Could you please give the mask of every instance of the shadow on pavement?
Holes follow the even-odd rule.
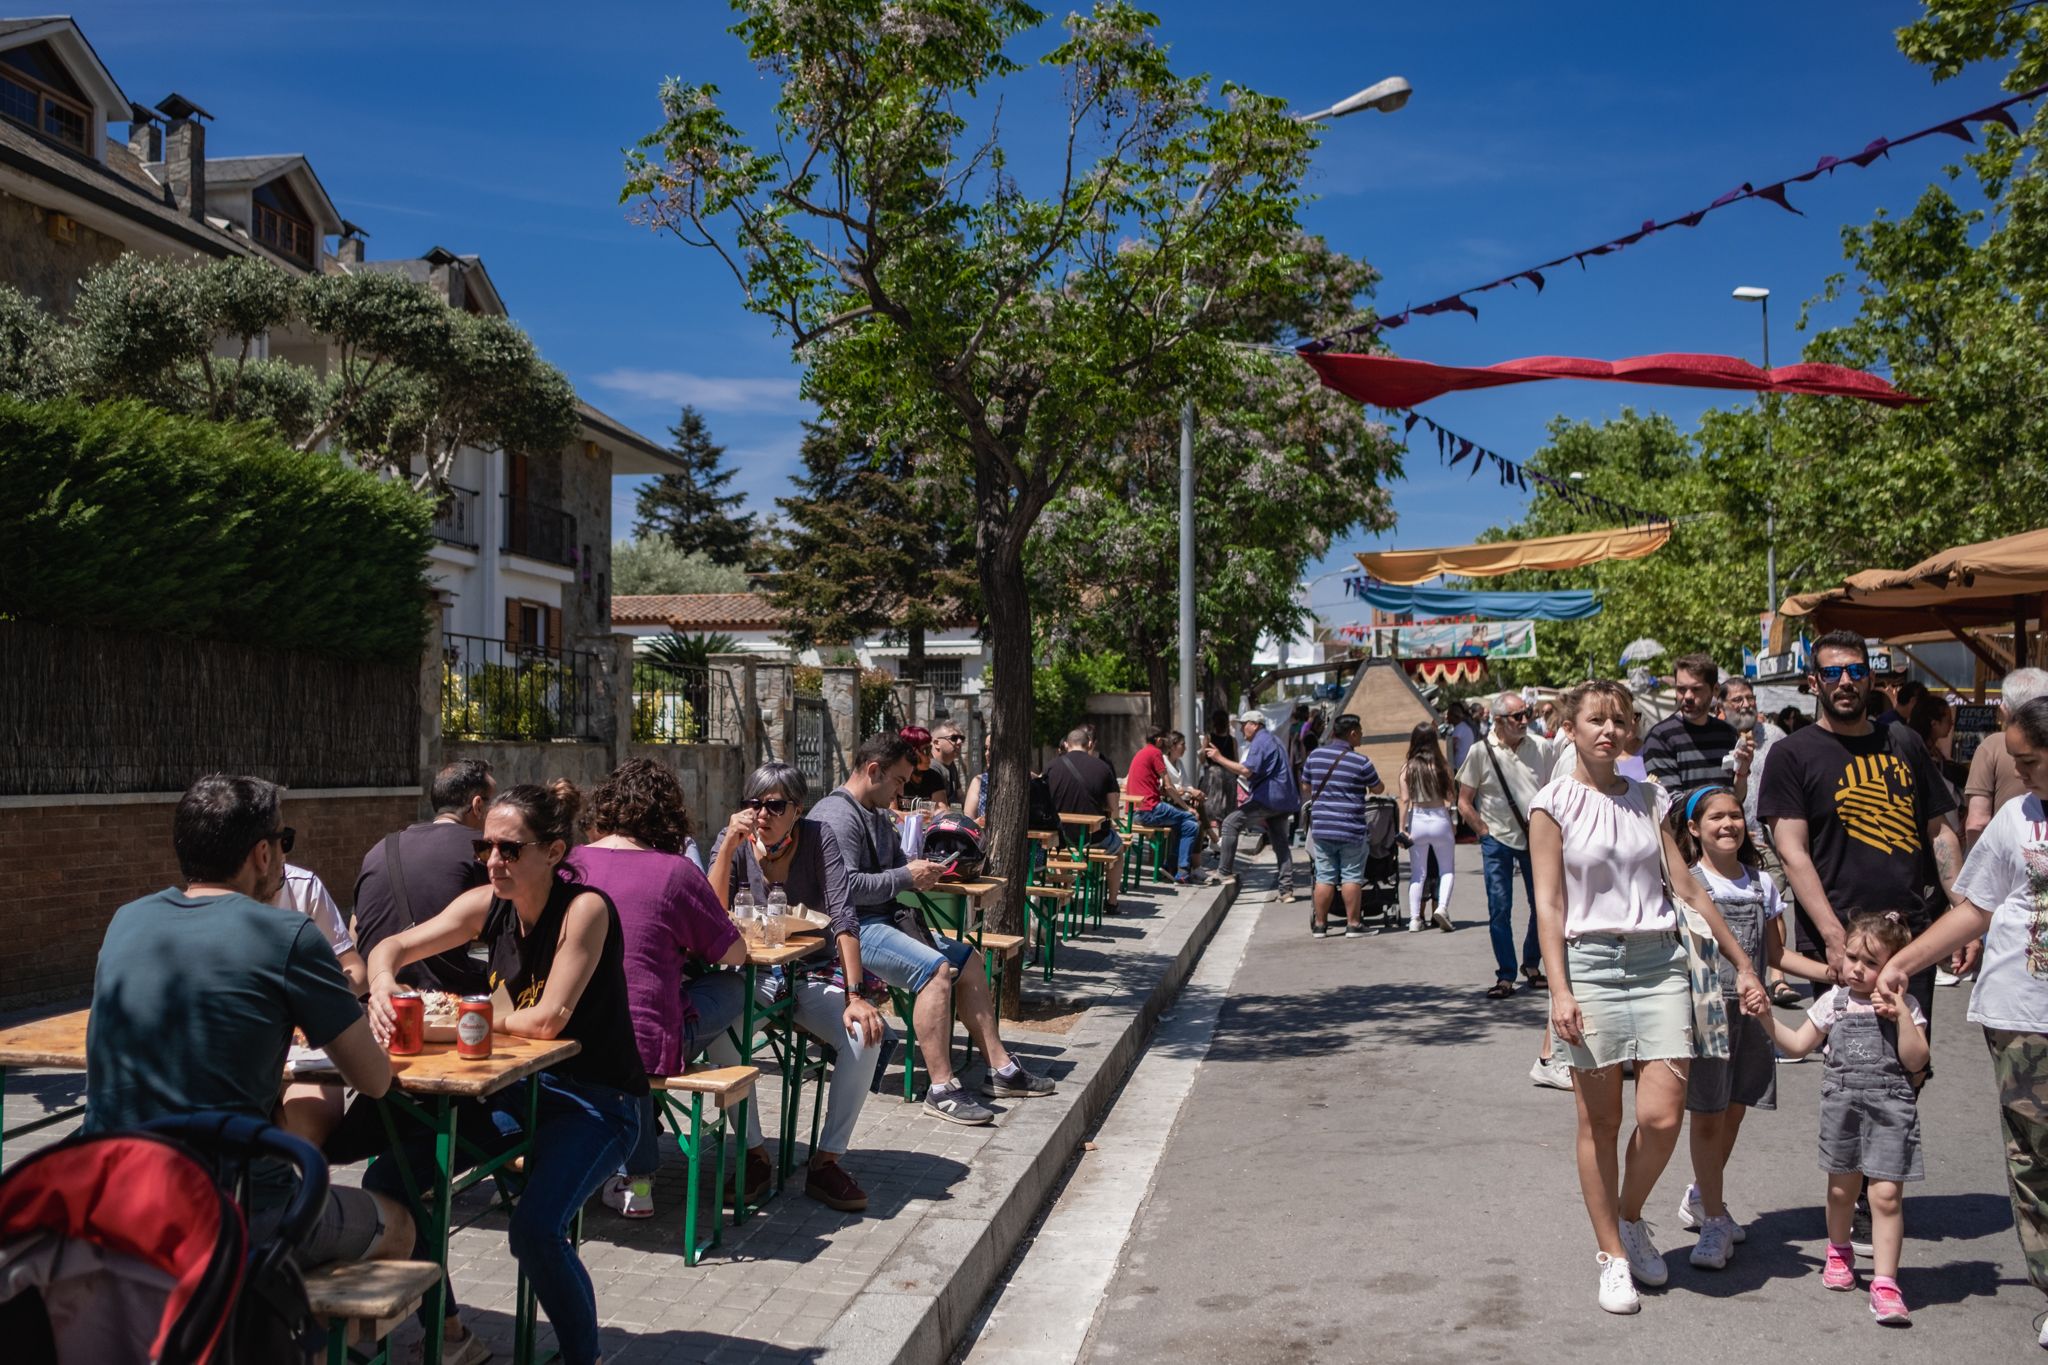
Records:
[[[1357,1045],[1376,1049],[1406,1046],[1466,1046],[1485,1043],[1493,1033],[1533,1034],[1546,1019],[1545,995],[1526,992],[1504,1001],[1488,1000],[1480,988],[1460,993],[1426,981],[1349,984],[1318,992],[1277,995],[1236,993],[1224,1001],[1222,1023],[1206,1051],[1210,1061],[1260,1061],[1323,1055]],[[1177,1009],[1214,1001],[1214,993],[1192,985],[1184,991]]]

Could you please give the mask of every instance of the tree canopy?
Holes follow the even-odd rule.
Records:
[[[684,554],[701,554],[717,565],[746,567],[755,539],[755,518],[750,514],[734,514],[746,495],[726,490],[735,473],[724,465],[725,447],[714,442],[708,425],[696,407],[683,405],[678,422],[670,428],[673,450],[686,468],[658,476],[639,490],[636,500],[636,536],[663,538]]]
[[[716,563],[701,551],[686,553],[664,538],[642,536],[614,543],[612,553],[612,591],[619,595],[735,593],[749,591],[750,579],[743,569]]]

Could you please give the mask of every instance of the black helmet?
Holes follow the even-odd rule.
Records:
[[[921,857],[940,863],[957,863],[953,875],[964,878],[979,875],[985,861],[983,833],[977,822],[963,814],[949,811],[935,817],[925,833]]]

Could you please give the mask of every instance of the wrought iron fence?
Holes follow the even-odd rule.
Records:
[[[830,726],[829,705],[821,698],[799,696],[794,699],[794,766],[802,773],[813,792],[825,792],[830,785],[827,749]]]
[[[437,506],[432,532],[436,539],[444,543],[474,550],[481,547],[480,533],[479,492],[451,484],[447,486]]]
[[[501,547],[504,551],[565,566],[574,564],[576,537],[575,518],[556,506],[506,494],[501,496],[506,511]]]
[[[444,636],[442,683],[442,730],[446,738],[508,741],[598,738],[602,693],[597,684],[599,664],[595,653],[512,644],[502,640],[449,633]]]
[[[634,663],[632,692],[633,742],[693,744],[708,742],[711,706],[710,669],[666,665],[641,658]]]

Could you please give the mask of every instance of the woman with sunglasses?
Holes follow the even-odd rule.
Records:
[[[743,802],[717,840],[711,855],[710,883],[720,901],[729,905],[737,889],[747,889],[757,903],[765,902],[771,890],[782,889],[791,904],[821,909],[829,918],[835,960],[831,969],[807,972],[791,984],[797,1026],[836,1050],[824,1128],[808,1162],[806,1195],[844,1213],[865,1211],[868,1196],[839,1163],[869,1092],[886,1026],[880,1012],[859,994],[863,976],[858,929],[843,859],[828,828],[803,816],[809,786],[799,769],[772,761],[756,769],[745,784]],[[748,1106],[748,1164],[767,1162],[756,1106]],[[737,1050],[722,1036],[707,1052],[722,1064],[737,1064]],[[779,990],[779,983],[763,981],[763,990]]]
[[[743,978],[734,973],[703,970],[703,965],[737,965],[745,962],[746,944],[689,852],[694,846],[684,794],[671,768],[650,759],[631,759],[617,768],[593,791],[585,830],[592,840],[575,855],[582,880],[612,900],[621,923],[628,998],[640,1060],[649,1076],[675,1075],[741,1017],[744,998]],[[603,1202],[626,1218],[653,1216],[653,1178],[660,1165],[661,1139],[652,1093],[642,1099],[640,1136],[622,1169],[601,1188]],[[749,1204],[765,1196],[774,1179],[772,1167],[763,1155],[747,1160],[745,1187]]]
[[[592,1282],[567,1234],[571,1220],[635,1146],[647,1083],[630,1016],[619,915],[605,893],[580,883],[567,859],[581,797],[574,785],[559,780],[550,787],[522,784],[496,796],[476,845],[490,882],[460,895],[439,915],[380,943],[371,953],[369,1018],[379,1040],[389,1045],[399,967],[480,939],[488,951],[491,984],[510,998],[493,1019],[496,1032],[526,1038],[575,1040],[581,1050],[539,1075],[538,1126],[532,1134],[525,1186],[510,1221],[509,1246],[555,1329],[563,1360],[580,1365],[600,1359],[598,1320]],[[373,1164],[364,1185],[383,1193],[400,1183],[394,1161]],[[502,1108],[519,1111],[524,1091],[505,1100]]]

